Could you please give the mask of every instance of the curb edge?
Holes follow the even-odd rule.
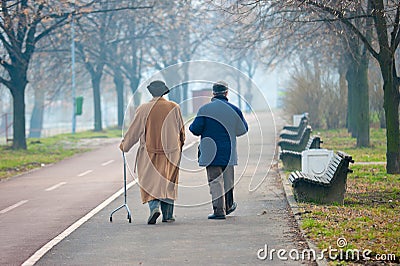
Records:
[[[301,209],[298,205],[294,197],[292,190],[292,188],[285,173],[283,172],[281,168],[278,168],[278,173],[280,177],[284,191],[287,201],[291,209],[299,229],[305,240],[309,248],[317,251],[321,250],[320,249],[316,247],[316,245],[307,238],[305,231],[302,229],[301,224],[302,226],[302,221],[299,215],[297,215]],[[320,266],[329,266],[328,262],[325,257],[323,260],[313,260]]]

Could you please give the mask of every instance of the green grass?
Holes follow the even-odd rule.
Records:
[[[28,150],[12,150],[10,146],[4,145],[0,147],[1,160],[0,161],[0,179],[10,177],[44,165],[54,163],[63,159],[89,150],[93,148],[91,144],[95,139],[114,138],[121,138],[121,130],[117,129],[111,129],[100,132],[87,131],[74,134],[62,134],[51,137],[38,139],[27,139]]]
[[[356,148],[356,138],[351,138],[351,134],[347,132],[347,129],[339,129],[337,130],[315,130],[313,134],[319,134],[324,143],[322,144],[322,148],[331,149],[336,151],[338,150],[343,151],[353,156],[353,159],[357,162],[386,162],[386,130],[382,129],[371,129],[370,134],[370,147],[364,148]]]
[[[346,196],[344,205],[325,205],[310,203],[303,203],[299,204],[304,210],[302,217],[302,227],[313,242],[321,249],[332,247],[336,248],[336,240],[341,237],[346,238],[348,244],[347,248],[368,249],[372,250],[372,254],[395,254],[398,264],[400,256],[400,206],[400,175],[391,175],[386,173],[385,165],[377,164],[369,164],[367,165],[351,165],[350,167],[354,172],[348,175]],[[385,130],[371,129],[371,147],[359,149],[355,147],[356,141],[350,137],[346,130],[338,130],[320,131],[320,135],[324,142],[323,148],[332,149],[336,151],[341,150],[353,156],[355,161],[376,162],[385,161],[386,145]],[[331,265],[351,265],[355,262],[333,261]]]

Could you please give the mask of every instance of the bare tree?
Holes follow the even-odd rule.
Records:
[[[146,8],[136,6],[136,3],[122,1],[124,5],[121,5],[121,1],[117,2],[111,1],[115,4],[120,4],[116,7],[104,9],[96,9],[91,7],[99,1],[82,1],[76,0],[73,5],[70,1],[59,1],[45,0],[41,1],[21,0],[5,0],[0,2],[0,65],[5,71],[0,77],[0,83],[4,84],[11,92],[13,99],[13,149],[26,149],[25,116],[25,90],[28,83],[27,73],[29,65],[38,43],[54,31],[69,22],[69,18],[73,15],[104,13],[112,12],[129,9]]]
[[[116,38],[110,42],[107,52],[107,65],[113,72],[114,83],[117,91],[118,105],[118,126],[122,128],[124,112],[124,90],[125,78],[129,81],[129,85],[134,98],[135,104],[136,106],[140,104],[140,94],[136,93],[142,77],[142,71],[144,67],[143,56],[144,58],[144,51],[146,48],[146,40],[151,36],[154,25],[153,25],[151,17],[151,9],[145,10],[130,10],[122,11],[118,17],[114,21],[114,26],[116,33]]]
[[[242,49],[257,49],[261,59],[267,66],[273,66],[289,61],[294,61],[301,55],[305,55],[302,59],[318,57],[319,61],[332,66],[332,55],[336,56],[335,63],[340,57],[343,64],[335,64],[342,76],[348,78],[349,96],[355,93],[358,97],[350,98],[348,110],[351,110],[349,117],[352,127],[352,131],[357,140],[357,146],[369,146],[368,77],[362,69],[368,69],[368,53],[365,53],[365,47],[352,32],[345,29],[339,22],[326,19],[322,14],[311,10],[300,12],[295,5],[291,6],[284,2],[273,1],[268,3],[261,1],[233,3],[218,6],[231,16],[228,23],[230,29],[233,22],[237,29],[234,41],[231,45]],[[364,101],[360,103],[359,99],[362,91]],[[364,24],[368,21],[364,19],[359,22]],[[363,11],[356,8],[356,12]],[[345,93],[348,89],[341,89]],[[346,112],[345,105],[342,112]],[[346,86],[342,82],[342,87]]]
[[[64,11],[69,9],[67,3],[54,3],[54,1],[31,1],[27,0],[17,1],[1,1],[0,18],[0,39],[1,45],[0,50],[3,51],[0,57],[0,65],[7,73],[0,77],[0,83],[4,84],[11,92],[13,99],[13,149],[26,149],[25,116],[25,90],[28,82],[27,75],[28,68],[38,42],[48,35],[55,29],[65,24],[70,13]]]
[[[351,32],[348,38],[355,36],[361,41],[361,55],[367,55],[364,51],[368,51],[379,63],[382,77],[383,77],[384,105],[387,128],[387,173],[400,173],[400,149],[399,126],[399,79],[396,67],[396,51],[400,42],[400,1],[367,0],[351,1],[304,0],[292,1],[287,1],[261,1],[241,2],[237,4],[256,11],[263,15],[263,18],[273,18],[277,21],[287,22],[282,14],[290,14],[304,24],[318,25],[318,23],[339,23],[347,30],[342,33]],[[367,68],[359,69],[365,77]],[[368,84],[363,84],[364,91],[361,96],[366,96],[365,90]],[[369,65],[360,57],[360,61],[363,66]],[[362,99],[363,104],[369,100]],[[366,115],[364,119],[370,119]],[[266,31],[265,26],[261,29]],[[279,29],[285,29],[284,26]]]
[[[153,37],[149,39],[150,48],[146,56],[150,65],[154,65],[156,69],[161,70],[167,67],[175,64],[192,60],[201,45],[212,36],[213,32],[204,22],[208,20],[209,14],[202,6],[194,1],[188,0],[183,1],[161,1],[155,6],[156,14],[153,18],[153,22],[156,26]],[[181,86],[174,88],[169,94],[169,98],[179,103],[182,103],[182,110],[183,114],[187,114],[188,110],[187,101],[189,88],[187,83],[181,82]],[[188,80],[189,73],[189,69],[183,69],[182,73],[177,73],[176,79],[181,81]],[[188,67],[188,64],[184,64],[183,67]]]
[[[44,120],[44,114],[46,107],[46,102],[51,103],[53,98],[60,93],[65,91],[68,85],[70,85],[70,77],[68,68],[64,67],[70,64],[64,60],[69,58],[62,53],[41,51],[43,52],[36,52],[33,57],[32,66],[28,71],[28,75],[30,82],[28,85],[33,89],[34,97],[34,104],[30,120],[29,135],[30,138],[40,138]]]
[[[110,24],[112,23],[114,12],[105,12],[103,13],[87,14],[78,20],[78,23],[80,31],[80,38],[76,41],[76,45],[83,64],[90,75],[92,84],[94,111],[94,131],[100,131],[103,129],[102,125],[101,102],[101,82],[103,75],[104,68],[106,64],[106,57],[107,45],[110,39],[114,38],[112,28]],[[101,3],[98,9],[109,9],[110,7],[106,3]]]
[[[400,173],[400,149],[399,114],[399,79],[396,67],[396,59],[395,54],[400,42],[400,5],[399,1],[368,0],[366,1],[336,1],[332,3],[329,1],[307,1],[296,1],[298,6],[302,9],[311,9],[326,15],[327,19],[338,21],[344,25],[358,37],[363,43],[372,56],[378,61],[383,79],[384,105],[387,128],[387,164],[386,168],[388,173]],[[357,23],[358,19],[366,17],[371,18],[371,29],[375,32],[370,36],[369,30],[365,31],[365,25]],[[363,6],[364,13],[359,15],[353,12],[359,5]],[[287,3],[293,5],[293,1]]]

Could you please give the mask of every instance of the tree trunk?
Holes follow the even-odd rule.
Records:
[[[35,101],[30,121],[29,137],[32,138],[40,138],[41,136],[41,132],[43,127],[43,123],[44,105],[45,95],[44,90],[39,89],[35,89],[34,93],[35,97]]]
[[[242,110],[241,99],[240,77],[241,76],[237,75],[236,83],[237,85],[237,91],[238,107],[241,111]],[[240,59],[238,59],[237,64],[237,68],[241,73],[242,71],[242,60]]]
[[[352,53],[348,55],[349,63],[346,77],[348,85],[348,119],[347,123],[349,132],[351,132],[353,138],[357,138],[357,147],[369,147],[370,137],[369,129],[370,125],[369,116],[369,98],[368,75],[369,57],[364,51],[362,54],[357,43],[352,43]]]
[[[25,112],[25,89],[27,83],[22,80],[17,80],[15,85],[11,90],[13,98],[13,143],[12,148],[17,150],[20,149],[27,149],[26,138]]]
[[[346,69],[345,64],[341,63],[339,67],[338,68],[339,76],[340,96],[341,104],[340,102],[339,123],[339,127],[347,127],[347,123],[348,111],[349,108],[348,103],[348,92],[346,78]]]
[[[357,104],[357,96],[356,75],[356,71],[354,67],[354,64],[350,64],[349,68],[348,68],[346,76],[348,87],[348,117],[347,124],[348,132],[350,132],[353,138],[357,136],[357,134],[356,115],[358,107]]]
[[[128,80],[130,80],[130,85],[131,91],[133,95],[134,103],[135,108],[139,106],[141,103],[141,93],[138,91],[137,91],[139,84],[139,79],[135,77],[132,77]]]
[[[363,59],[358,63],[357,68],[357,76],[356,80],[358,80],[357,85],[357,93],[356,97],[357,113],[355,113],[356,120],[357,134],[357,147],[368,147],[370,143],[370,126],[369,103],[369,96],[368,73],[368,66],[369,64],[368,55],[363,55]]]
[[[385,129],[386,129],[386,123],[385,112],[383,109],[383,111],[379,113],[379,116],[380,128]]]
[[[116,88],[117,94],[117,102],[118,122],[118,128],[122,128],[123,124],[124,116],[124,81],[121,73],[120,70],[115,70],[114,73],[114,83]]]
[[[387,130],[386,129],[387,143],[387,164],[386,168],[388,174],[400,174],[400,153],[399,110],[399,94],[398,87],[395,81],[395,72],[393,71],[394,63],[394,59],[390,60],[390,59],[383,58],[379,61],[384,82],[383,88],[384,92],[384,107],[386,120],[386,124]]]
[[[182,113],[185,117],[188,113],[188,101],[189,101],[188,97],[189,83],[188,84],[189,78],[189,64],[187,63],[185,64],[184,65],[185,69],[184,70],[184,80],[183,78],[184,83],[182,85],[182,95],[183,97],[181,105],[182,111]]]
[[[94,107],[94,131],[102,131],[102,121],[101,106],[100,87],[101,78],[102,74],[98,74],[94,76],[92,76],[92,79],[93,95]]]
[[[187,115],[189,111],[188,110],[188,100],[189,102],[188,95],[189,85],[186,81],[183,85],[182,83],[182,94],[183,100],[182,98],[182,103],[180,104],[182,108],[182,115],[185,116]]]
[[[174,88],[169,88],[171,89],[169,94],[168,95],[169,100],[173,101],[179,104],[180,102],[181,104],[181,96],[182,86],[177,86]]]

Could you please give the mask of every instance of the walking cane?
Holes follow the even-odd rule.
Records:
[[[129,221],[130,224],[131,222],[131,213],[129,208],[127,204],[127,190],[126,173],[126,160],[125,153],[122,151],[123,160],[124,164],[124,204],[119,207],[113,211],[112,212],[110,215],[110,222],[112,222],[112,215],[119,210],[123,208],[125,208],[127,211],[127,218]]]

